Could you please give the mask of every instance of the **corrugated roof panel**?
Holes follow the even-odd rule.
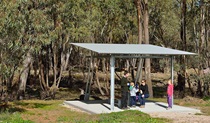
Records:
[[[178,50],[162,47],[149,44],[109,44],[91,43],[71,43],[71,44],[84,48],[88,49],[101,54],[137,54],[160,55],[196,55],[195,53]]]

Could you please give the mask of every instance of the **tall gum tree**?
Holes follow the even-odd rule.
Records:
[[[20,14],[18,10],[18,2],[10,1],[1,1],[0,4],[1,11],[0,12],[1,19],[0,20],[0,38],[1,42],[0,57],[0,70],[1,68],[0,77],[0,83],[2,83],[0,86],[1,95],[4,99],[7,98],[11,100],[16,99],[17,94],[18,90],[18,81],[14,81],[14,76],[20,75],[18,71],[21,71],[20,67],[25,55],[25,53],[28,50],[27,45],[22,42],[21,38],[23,35],[24,25],[23,18]]]
[[[144,32],[145,38],[144,36],[145,42],[145,44],[149,44],[149,11],[148,0],[144,0]],[[151,63],[150,58],[146,58],[145,61],[145,74],[147,82],[149,89],[150,97],[154,98],[153,97],[153,91],[152,87],[151,74]]]
[[[180,56],[180,63],[181,67],[179,72],[178,73],[178,78],[177,78],[178,83],[177,87],[178,86],[179,95],[177,95],[181,98],[183,98],[185,95],[185,85],[186,81],[185,83],[186,73],[186,63],[185,56]],[[182,0],[181,3],[181,25],[180,29],[181,27],[180,32],[181,42],[182,50],[186,51],[187,46],[186,43],[187,42],[186,39],[186,15],[187,7],[186,0]]]

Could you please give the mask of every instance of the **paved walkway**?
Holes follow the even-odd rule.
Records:
[[[73,100],[75,101],[65,101],[64,104],[66,105],[70,105],[85,111],[90,113],[93,114],[107,113],[114,112],[122,111],[124,110],[120,109],[116,106],[114,107],[114,111],[111,111],[110,109],[110,105],[107,100],[90,101],[86,102],[81,101],[77,100]],[[201,113],[201,111],[197,109],[186,107],[175,105],[173,105],[173,109],[167,110],[166,111],[167,104],[162,102],[153,102],[147,101],[146,104],[145,108],[139,108],[138,106],[134,108],[130,108],[129,110],[137,110],[141,111],[145,113],[165,112],[183,112],[193,114],[197,113]]]

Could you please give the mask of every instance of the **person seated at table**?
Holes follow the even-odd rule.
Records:
[[[141,82],[139,89],[140,92],[139,95],[140,108],[145,108],[145,104],[146,98],[150,97],[149,96],[148,85],[147,86],[146,81],[144,78]]]

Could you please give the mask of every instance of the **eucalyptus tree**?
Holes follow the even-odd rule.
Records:
[[[193,92],[191,93],[202,97],[204,92],[204,85],[209,84],[209,83],[206,79],[207,75],[204,75],[203,72],[204,71],[209,68],[209,41],[208,37],[209,33],[209,15],[210,17],[209,10],[209,5],[210,7],[208,0],[196,0],[194,1],[190,1],[189,8],[190,8],[189,15],[190,17],[188,22],[190,22],[189,26],[188,26],[190,34],[189,37],[192,41],[193,42],[190,42],[192,46],[195,50],[199,55],[194,60],[194,62],[190,63],[189,63],[194,69],[197,77],[194,79],[198,82],[197,83],[196,85],[198,86],[196,92]]]
[[[150,41],[149,36],[149,4],[148,0],[144,0],[143,5],[143,16],[144,20],[143,18],[144,22],[143,20],[144,32],[144,38],[145,44],[150,44],[149,39]],[[150,58],[146,58],[145,61],[145,78],[146,78],[149,89],[150,97],[153,97],[152,80],[151,82],[151,62]]]
[[[35,33],[38,34],[36,38],[37,42],[35,42],[40,44],[39,46],[40,50],[34,54],[37,56],[36,59],[38,62],[34,63],[38,66],[39,74],[39,79],[42,91],[41,94],[41,98],[45,98],[48,96],[54,98],[55,94],[57,91],[60,84],[63,71],[66,69],[69,60],[70,54],[70,44],[69,44],[71,37],[69,31],[68,29],[70,23],[70,27],[73,22],[69,22],[69,24],[65,21],[66,13],[68,13],[66,4],[69,2],[65,1],[66,0],[60,1],[48,0],[46,1],[37,1],[33,2],[34,7],[32,8],[33,14],[31,14],[31,19]],[[51,74],[53,77],[53,79],[50,79]],[[77,36],[79,35],[74,35]]]
[[[40,58],[44,53],[43,50],[45,46],[50,45],[51,41],[48,37],[48,30],[53,27],[52,26],[47,19],[47,18],[44,14],[45,5],[42,2],[38,3],[38,1],[30,1],[20,0],[12,3],[17,5],[16,10],[18,14],[21,19],[22,26],[21,33],[18,35],[20,40],[27,50],[27,51],[24,52],[24,59],[22,63],[22,68],[20,65],[21,71],[19,87],[19,90],[18,90],[20,98],[25,95],[26,84],[28,76],[30,72],[30,68],[33,62],[33,60],[37,61],[36,57]],[[43,84],[45,88],[47,88],[44,82],[40,80],[40,84],[43,90]],[[40,78],[42,78],[42,68],[39,72]],[[35,70],[37,70],[36,66]],[[35,64],[37,63],[36,61]],[[35,84],[37,83],[32,83]]]
[[[19,74],[20,69],[19,68],[25,56],[25,52],[29,51],[28,50],[28,46],[21,40],[21,38],[24,28],[24,22],[18,10],[18,5],[16,2],[12,1],[1,1],[0,4],[0,10],[1,8],[0,14],[1,18],[0,19],[0,41],[1,45],[0,52],[0,65],[1,69],[0,76],[0,80],[1,86],[0,84],[1,97],[5,99],[6,98],[14,99],[17,94],[18,86],[18,81],[14,81],[13,82],[15,73]]]
[[[40,82],[41,88],[44,93],[43,95],[50,95],[51,92],[53,97],[55,91],[56,91],[60,83],[62,72],[67,63],[63,61],[68,61],[68,55],[64,55],[68,50],[68,45],[69,39],[63,28],[66,28],[63,24],[61,15],[63,14],[64,6],[65,1],[56,1],[52,0],[40,1],[21,0],[17,1],[5,1],[1,2],[2,9],[1,13],[2,17],[1,19],[2,23],[1,30],[2,41],[10,40],[7,44],[9,47],[13,51],[20,50],[14,53],[15,57],[11,57],[14,59],[18,56],[16,67],[20,68],[21,73],[20,77],[20,81],[19,92],[25,91],[27,77],[29,72],[29,68],[34,58],[34,67],[35,73],[38,73]],[[49,80],[50,72],[52,69],[53,80],[51,81]],[[5,49],[6,53],[9,53],[9,49]],[[16,60],[10,60],[14,62]],[[3,68],[7,68],[10,66],[5,67]]]
[[[176,1],[170,0],[152,0],[154,1],[150,1],[150,22],[149,20],[151,31],[150,29],[151,43],[158,45],[160,45],[166,47],[178,48],[177,46],[180,41],[179,36],[179,24],[180,20],[178,14],[179,16],[179,11],[178,13],[179,8]]]
[[[33,65],[34,73],[38,73],[35,76],[39,78],[39,80],[41,91],[40,95],[42,99],[50,96],[50,97],[54,98],[56,92],[60,84],[62,76],[63,71],[67,69],[68,64],[70,56],[71,48],[69,42],[77,42],[86,38],[87,36],[87,28],[85,28],[85,21],[81,21],[83,16],[85,18],[85,11],[82,6],[85,2],[84,0],[76,1],[78,2],[65,0],[59,1],[52,0],[38,1],[32,1],[20,1],[20,11],[22,12],[22,16],[24,16],[24,21],[27,21],[25,29],[27,33],[22,37],[27,39],[24,41],[28,43],[33,42],[31,46],[31,54],[33,57],[34,61]]]
[[[172,0],[152,0],[154,1],[150,1],[150,26],[150,40],[152,44],[159,45],[165,47],[167,47],[179,49],[180,39],[181,41],[179,34],[180,34],[179,29],[180,31],[180,26],[179,10],[179,6],[178,6],[176,1]],[[169,72],[170,68],[169,66],[169,62],[167,58],[163,59],[152,59],[152,66],[165,73]]]
[[[87,3],[83,4],[83,8],[86,8],[85,14],[87,15],[84,19],[86,22],[86,28],[88,28],[89,36],[87,39],[89,39],[89,42],[96,43],[130,43],[132,42],[131,37],[132,37],[134,32],[132,28],[134,27],[134,19],[132,14],[134,14],[133,9],[132,3],[128,2],[124,2],[120,0],[114,0],[116,1],[111,0],[103,1],[103,2],[95,0],[96,1],[92,0]],[[99,90],[103,95],[102,89],[101,91],[100,86],[98,78],[98,66],[103,66],[102,70],[103,70],[106,74],[108,69],[105,69],[109,67],[109,63],[108,59],[103,58],[105,59],[95,59],[95,80],[97,81],[94,81],[96,86],[98,86]],[[107,76],[106,81],[107,81],[106,86],[106,93],[108,93],[109,80]],[[98,64],[103,63],[103,65]]]
[[[208,65],[208,43],[209,41],[204,38],[208,35],[206,32],[208,25],[207,21],[209,20],[205,17],[208,17],[207,11],[206,11],[208,7],[206,3],[208,3],[208,1],[202,0],[183,0],[178,4],[180,4],[182,8],[180,8],[181,12],[180,14],[181,24],[180,33],[180,37],[182,41],[178,46],[182,48],[182,50],[193,51],[191,52],[196,52],[200,55],[199,56],[193,57],[186,57],[191,60],[184,60],[184,57],[180,58],[180,70],[178,82],[178,86],[182,92],[183,91],[180,96],[183,97],[184,95],[185,81],[187,80],[190,91],[193,96],[202,96],[203,90],[202,92],[204,83],[203,69],[204,69],[209,66]],[[194,80],[189,79],[192,78],[186,70],[189,66],[190,67],[194,68],[196,75],[194,75],[198,77]],[[196,90],[191,89],[194,88],[192,82],[192,81],[196,81],[196,85],[195,83],[194,86],[197,85]]]
[[[149,4],[148,0],[135,0],[134,3],[135,3],[134,5],[136,6],[137,14],[136,14],[138,30],[138,43],[143,43],[147,44],[151,43],[148,41],[150,40],[149,37]],[[147,81],[149,88],[149,92],[151,97],[153,97],[152,83],[151,80],[151,63],[149,58],[146,58],[145,61],[145,78]],[[142,58],[139,62],[138,69],[138,71],[142,69],[143,63]],[[140,78],[141,80],[141,77]],[[137,79],[136,80],[137,82]]]
[[[206,5],[207,1],[192,0],[172,1],[165,0],[160,2],[164,4],[160,4],[159,5],[160,1],[152,1],[152,10],[150,15],[152,15],[150,21],[152,30],[151,34],[152,38],[151,38],[154,44],[162,45],[168,47],[177,48],[183,50],[195,52],[199,52],[200,55],[195,57],[187,57],[188,60],[184,60],[184,57],[177,57],[176,60],[180,67],[176,69],[179,75],[178,84],[179,90],[182,91],[180,96],[183,97],[184,95],[185,83],[185,79],[192,93],[196,93],[202,90],[202,76],[203,66],[208,66],[208,61],[206,56],[208,56],[208,40],[206,40],[207,35],[206,31],[208,26],[207,20],[208,15],[206,10],[209,8]],[[187,73],[186,68],[194,67],[196,73],[198,73],[196,81],[197,81],[198,88],[197,92],[193,92],[192,88],[192,84],[190,79],[190,75]]]
[[[186,50],[187,46],[186,31],[186,21],[187,5],[186,0],[182,0],[180,3],[181,9],[180,7],[181,11],[181,18],[180,16],[181,20],[180,29],[181,46],[181,50],[187,51]],[[180,56],[180,66],[181,64],[180,71],[178,73],[178,85],[177,85],[179,92],[179,97],[183,98],[185,95],[185,86],[186,80],[185,82],[186,74],[186,60],[185,56]]]
[[[93,36],[91,36],[91,42],[102,43],[130,43],[134,42],[131,37],[132,37],[134,32],[135,27],[133,30],[135,20],[134,17],[134,13],[133,6],[131,2],[126,2],[119,0],[114,0],[116,1],[110,0],[108,0],[103,2],[99,1],[95,1],[89,2],[89,6],[91,7],[88,7],[93,9],[85,12],[89,15],[90,12],[90,16],[86,19],[90,19],[91,24],[87,23],[91,26],[90,31],[91,32]],[[103,58],[105,59],[98,59],[94,62],[97,63],[102,63],[102,65],[97,64],[96,66],[103,66],[102,71],[103,69],[103,72],[107,73],[107,68],[109,67],[109,63],[108,59]],[[107,76],[106,78],[106,82],[107,80],[106,87],[106,93],[108,93],[109,80]],[[115,62],[121,67],[122,63]],[[98,73],[96,68],[96,78]],[[90,25],[94,25],[94,29],[92,26]]]

